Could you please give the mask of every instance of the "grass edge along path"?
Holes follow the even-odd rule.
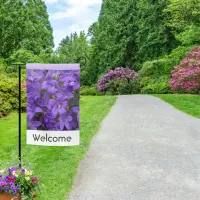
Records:
[[[194,116],[192,117],[200,118],[200,96],[196,95],[184,94],[159,94],[155,95],[151,95],[157,97],[170,104],[174,107],[180,111],[181,111],[185,113]]]
[[[22,113],[22,153],[24,156],[22,157],[23,165],[30,167],[35,173],[34,175],[39,177],[40,181],[43,185],[41,193],[38,194],[38,200],[63,200],[67,198],[72,186],[74,178],[77,172],[77,169],[81,160],[82,160],[88,149],[92,138],[97,132],[100,126],[101,122],[109,112],[111,108],[114,104],[117,98],[113,96],[104,96],[96,97],[86,96],[81,98],[81,142],[80,146],[66,147],[56,147],[36,146],[26,145],[26,115]],[[7,117],[0,119],[0,166],[1,164],[5,167],[9,167],[9,165],[13,165],[11,161],[13,156],[17,160],[18,140],[18,133],[17,128],[18,120],[17,113],[13,113]],[[29,165],[30,162],[33,165]]]

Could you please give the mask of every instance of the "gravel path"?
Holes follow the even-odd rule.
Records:
[[[70,195],[70,200],[200,200],[200,120],[192,117],[177,110],[170,105],[155,97],[144,95],[135,95],[133,96],[120,96],[108,115],[104,120],[98,133],[94,138],[87,154],[81,163],[78,172],[72,191]]]

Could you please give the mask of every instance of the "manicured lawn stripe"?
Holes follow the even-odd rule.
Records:
[[[26,138],[25,134],[26,130],[26,116],[27,115],[23,114],[22,121],[22,130],[23,134],[22,141],[22,154],[24,155],[22,159],[25,165],[29,167],[29,163],[33,164],[30,166],[36,174],[40,179],[40,183],[44,184],[42,192],[37,199],[42,200],[65,200],[72,186],[73,180],[76,174],[78,166],[81,160],[87,151],[91,140],[100,127],[100,123],[103,119],[108,113],[112,105],[115,103],[116,97],[103,96],[97,97],[92,97],[89,96],[81,98],[81,142],[80,146],[68,147],[56,147],[34,146],[26,145]],[[15,113],[5,118],[0,119],[0,148],[1,146],[0,155],[0,163],[5,167],[8,162],[14,157],[17,158],[18,140],[18,132],[17,126],[18,120],[17,113]]]

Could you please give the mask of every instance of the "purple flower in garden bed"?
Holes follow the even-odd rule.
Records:
[[[10,174],[14,173],[12,172],[18,170],[15,168],[8,168],[9,175]]]
[[[79,129],[79,100],[80,78],[80,71],[78,70],[27,70],[27,94],[28,102],[27,106],[28,122],[28,129],[33,130],[75,130]]]
[[[9,188],[5,188],[4,190],[7,194],[9,192]]]
[[[37,189],[39,189],[39,181],[37,177],[33,176],[32,177],[33,172],[27,169],[23,168],[22,169],[13,167],[14,168],[3,169],[5,170],[0,170],[2,177],[1,175],[0,182],[0,193],[4,192],[9,194],[12,195],[23,195],[26,199],[31,196],[32,196],[33,192],[36,192]]]

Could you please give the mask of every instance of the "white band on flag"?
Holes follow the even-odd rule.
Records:
[[[31,130],[27,130],[27,144],[33,145],[52,146],[72,146],[79,145],[80,143],[80,132],[79,130],[71,131],[57,131]]]

